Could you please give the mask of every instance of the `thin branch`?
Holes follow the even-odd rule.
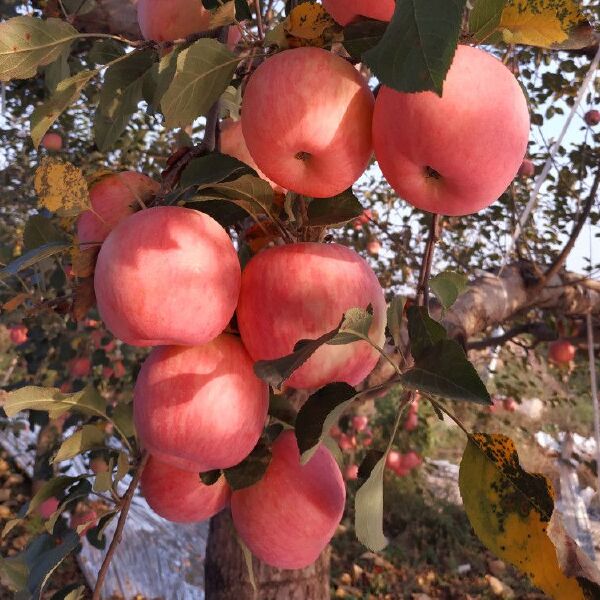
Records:
[[[257,27],[258,31],[259,38],[261,41],[264,40],[264,29],[263,25],[261,7],[260,0],[254,0],[254,6],[256,14]]]
[[[512,340],[516,337],[523,334],[531,334],[535,336],[538,341],[552,341],[557,339],[556,331],[543,322],[529,322],[515,326],[501,335],[470,342],[466,346],[468,350],[481,350],[489,347],[502,345]]]
[[[551,280],[560,270],[566,261],[576,242],[590,214],[594,204],[600,183],[600,169],[598,167],[590,193],[585,203],[568,241],[554,263],[547,271],[536,286],[535,290],[540,290],[544,288],[547,282]]]
[[[101,592],[111,561],[122,538],[123,531],[134,494],[139,483],[141,476],[149,457],[148,453],[144,452],[142,455],[136,471],[122,500],[121,511],[116,529],[112,540],[106,555],[99,571],[96,584],[94,590],[92,600],[101,600]]]
[[[440,222],[440,215],[433,214],[428,238],[420,271],[417,292],[417,304],[420,306],[428,306],[429,294],[429,282],[434,254],[435,246],[440,236],[439,228]]]

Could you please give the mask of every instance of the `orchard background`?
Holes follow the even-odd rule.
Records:
[[[253,453],[236,466],[192,474],[196,486],[228,485],[239,493],[259,485],[270,465],[274,440],[292,426],[301,452],[335,455],[346,482],[345,512],[330,544],[311,566],[290,572],[258,561],[234,532],[228,507],[211,519],[206,554],[188,568],[203,571],[206,598],[455,598],[499,596],[573,598],[600,598],[600,574],[562,526],[553,498],[565,495],[557,466],[535,443],[535,432],[594,434],[593,366],[598,360],[600,288],[597,242],[600,114],[598,80],[598,3],[567,0],[421,0],[324,2],[339,24],[316,2],[186,0],[145,2],[148,21],[139,20],[150,42],[142,38],[134,1],[94,0],[0,1],[1,165],[0,286],[1,440],[35,434],[33,481],[23,476],[6,450],[0,462],[3,531],[0,576],[2,595],[21,598],[99,598],[148,457],[134,426],[133,390],[148,349],[122,342],[107,329],[96,307],[93,283],[99,244],[82,243],[81,215],[94,206],[94,191],[119,172],[134,171],[151,178],[132,194],[137,214],[177,205],[210,215],[227,230],[243,268],[266,248],[305,241],[344,244],[367,259],[385,292],[387,327],[380,360],[364,382],[354,386],[334,381],[305,390],[282,385],[311,353],[332,340],[351,353],[373,330],[373,306],[345,306],[318,339],[283,359],[258,362],[254,371],[271,385],[268,423]],[[374,158],[357,181],[325,199],[264,182],[250,157],[225,153],[243,111],[248,82],[258,69],[308,46],[322,48],[352,67],[378,96],[383,85],[409,95],[426,90],[440,95],[458,44],[478,46],[506,65],[525,94],[531,125],[526,156],[509,187],[482,210],[450,217],[418,211],[389,185]],[[90,590],[72,560],[83,544],[103,549],[106,559]],[[283,519],[250,534],[274,541],[288,525],[309,519],[289,495]],[[435,460],[460,464],[460,498],[443,498]],[[178,288],[158,281],[152,301],[179,320],[190,306],[176,305]],[[258,122],[254,141],[286,139],[267,109]],[[597,461],[590,459],[578,468],[579,485],[597,490]],[[163,487],[171,511],[184,491],[172,468]],[[468,119],[462,135],[441,150],[449,155],[467,155]],[[488,130],[511,130],[503,96]],[[165,42],[169,13],[192,30]],[[463,104],[455,108],[458,123],[476,102],[466,82]],[[317,107],[330,82],[311,82],[307,90]],[[274,90],[279,103],[295,107],[294,86]],[[338,156],[331,156],[326,182],[341,178]],[[118,255],[108,267],[112,291],[128,284],[115,277]],[[473,182],[487,181],[490,170],[469,172]],[[238,337],[236,319],[219,327]],[[269,323],[273,310],[251,312]],[[573,458],[567,437],[562,458]],[[325,288],[330,281],[317,273],[314,279]],[[347,290],[337,289],[329,309]],[[224,272],[226,257],[211,266]],[[73,476],[72,464],[82,464],[84,471]]]

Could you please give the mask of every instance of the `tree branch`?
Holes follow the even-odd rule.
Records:
[[[467,343],[467,350],[480,350],[492,346],[502,345],[516,337],[525,333],[534,335],[537,341],[552,341],[557,339],[557,331],[543,322],[528,322],[516,326],[507,331],[503,335],[495,336]]]
[[[106,555],[99,571],[97,581],[94,590],[92,600],[101,600],[101,592],[111,561],[122,538],[123,531],[134,494],[139,483],[140,479],[149,457],[148,453],[145,450],[142,455],[136,471],[124,496],[123,495],[121,511],[116,529],[112,540]]]
[[[429,282],[436,243],[439,239],[440,234],[439,232],[440,216],[437,214],[433,214],[428,238],[420,271],[417,292],[417,304],[420,306],[428,306],[429,296]]]

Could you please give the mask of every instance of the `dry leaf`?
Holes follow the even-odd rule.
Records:
[[[74,299],[71,311],[74,320],[78,321],[83,319],[95,303],[94,280],[90,277],[82,280],[75,289],[74,294]]]
[[[93,247],[82,249],[76,244],[71,250],[72,272],[73,275],[80,278],[85,278],[90,277],[94,274],[96,261],[97,256],[99,252],[99,247]]]

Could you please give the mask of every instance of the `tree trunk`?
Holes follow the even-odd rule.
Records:
[[[225,510],[211,520],[205,564],[205,588],[206,600],[283,600],[326,600],[330,599],[329,582],[330,551],[328,547],[314,564],[306,569],[292,571],[272,568],[254,558],[253,563],[254,575],[258,590],[256,596],[252,588],[243,554],[236,537],[229,511]]]

